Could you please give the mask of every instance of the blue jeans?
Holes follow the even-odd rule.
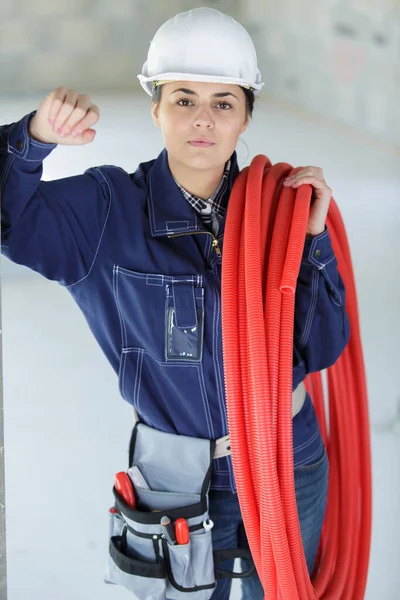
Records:
[[[324,445],[322,455],[314,463],[297,467],[294,471],[296,500],[304,549],[309,572],[311,576],[317,553],[325,514],[328,484],[328,474],[329,468],[326,450]],[[237,495],[229,491],[209,490],[209,514],[214,523],[212,531],[213,549],[244,548],[249,549],[248,543],[240,511]],[[264,600],[264,592],[256,570],[252,576],[241,579],[243,600]],[[229,600],[232,579],[224,578],[218,581],[214,592],[211,600]],[[226,560],[218,566],[223,569],[233,570],[233,560]],[[250,566],[248,561],[241,559],[242,572],[248,570]]]

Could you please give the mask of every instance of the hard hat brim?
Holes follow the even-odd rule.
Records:
[[[143,88],[148,95],[152,97],[153,95],[153,82],[159,80],[186,81],[205,82],[218,83],[233,84],[245,87],[250,87],[256,95],[262,88],[265,83],[251,83],[242,79],[219,76],[212,75],[212,76],[195,74],[181,73],[174,73],[162,73],[151,77],[147,77],[141,74],[137,75],[138,78]]]

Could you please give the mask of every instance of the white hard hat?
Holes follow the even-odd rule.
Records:
[[[245,28],[231,17],[215,9],[203,7],[180,13],[167,21],[159,28],[151,42],[147,59],[138,78],[145,91],[152,97],[153,83],[157,81],[177,81],[181,80],[235,84],[252,89],[256,93],[260,91],[263,85],[257,63],[256,51],[252,40]]]

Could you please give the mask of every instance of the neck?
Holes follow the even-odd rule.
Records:
[[[213,169],[201,170],[194,170],[174,160],[175,159],[168,154],[168,159],[169,167],[174,178],[179,182],[182,187],[190,193],[204,200],[206,200],[211,197],[213,193],[217,188],[223,176],[225,165],[219,166]]]

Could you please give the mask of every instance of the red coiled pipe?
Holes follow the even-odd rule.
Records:
[[[348,241],[337,205],[332,198],[327,222],[340,273],[345,283],[351,334],[350,341],[336,364],[327,370],[329,398],[329,429],[326,420],[324,397],[320,373],[307,377],[306,384],[313,400],[330,463],[327,510],[314,572],[310,581],[303,548],[295,496],[292,427],[292,373],[295,291],[304,245],[312,192],[311,185],[302,185],[296,190],[281,184],[292,168],[288,163],[272,164],[266,156],[258,155],[237,177],[229,201],[224,237],[224,257],[222,267],[222,330],[228,422],[237,492],[250,549],[267,599],[300,600],[356,600],[364,598],[370,553],[372,496],[368,401],[360,333],[356,291]]]

